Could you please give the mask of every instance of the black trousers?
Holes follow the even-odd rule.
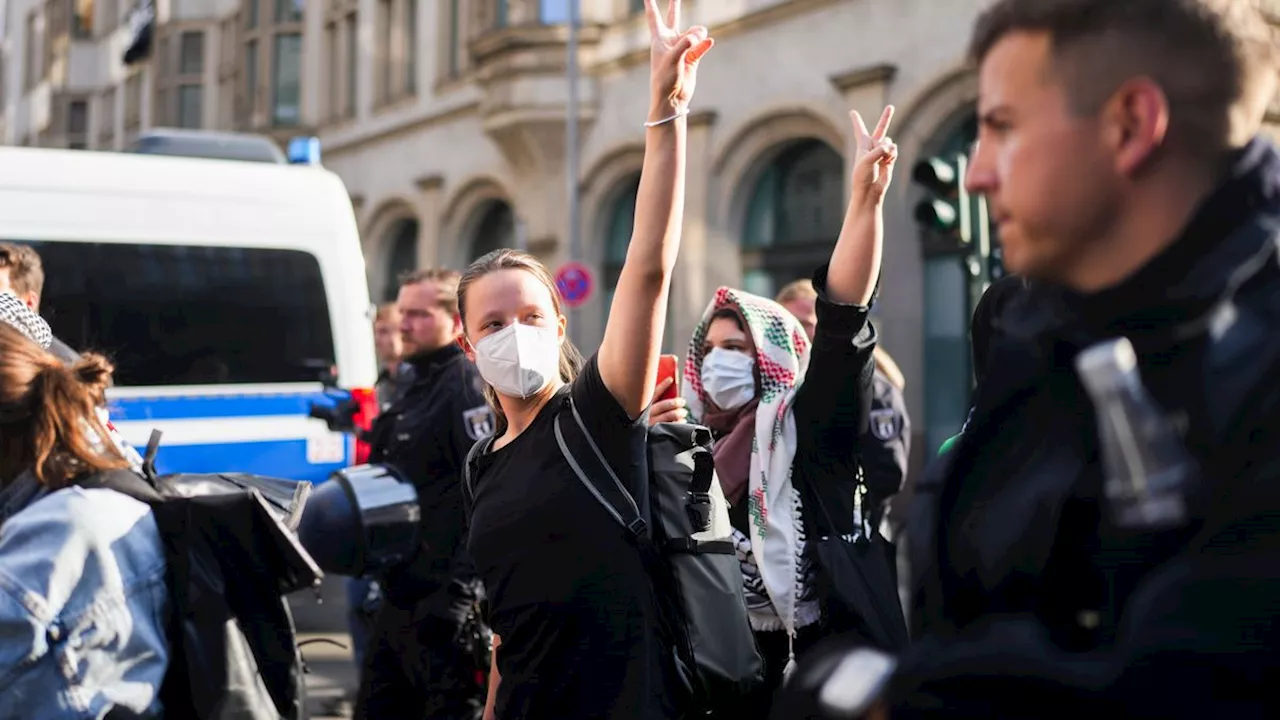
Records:
[[[473,720],[481,717],[484,701],[484,688],[478,681],[476,663],[455,641],[459,626],[456,621],[421,612],[419,608],[404,609],[384,600],[365,652],[365,660],[354,714],[355,720]]]

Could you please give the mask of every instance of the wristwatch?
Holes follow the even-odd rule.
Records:
[[[897,661],[890,655],[868,648],[860,648],[851,651],[838,661],[834,670],[821,685],[818,692],[818,702],[823,709],[831,718],[855,718],[863,716],[879,698],[897,666]]]

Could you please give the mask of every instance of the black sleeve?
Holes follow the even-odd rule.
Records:
[[[817,326],[809,364],[804,381],[798,391],[794,406],[798,433],[805,433],[817,456],[835,457],[857,452],[856,443],[849,442],[866,431],[874,368],[873,353],[876,341],[875,332],[869,321],[869,307],[834,303],[827,298],[827,265],[814,272],[813,281],[817,294]]]
[[[875,375],[871,397],[868,428],[859,437],[863,466],[868,489],[875,499],[884,500],[898,493],[906,477],[909,448],[910,426],[902,392],[881,375]]]
[[[586,362],[571,387],[573,405],[579,413],[592,438],[622,480],[627,484],[637,499],[644,493],[646,484],[645,435],[648,411],[632,419],[604,383],[598,368],[598,355],[593,354]]]
[[[1265,698],[1272,697],[1280,634],[1274,619],[1280,610],[1280,397],[1280,388],[1258,393],[1258,405],[1268,409],[1241,425],[1235,440],[1212,453],[1219,460],[1206,468],[1208,502],[1199,532],[1171,559],[1148,570],[1124,605],[1115,644],[1106,650],[1087,654],[1065,654],[1049,641],[1046,630],[1033,617],[1001,618],[953,637],[924,639],[908,652],[896,675],[890,697],[894,718],[916,716],[944,704],[948,709],[966,707],[982,716],[1038,716],[1051,706],[1062,716],[1101,713],[1114,717],[1134,716],[1203,718],[1207,708],[1210,715],[1258,717]]]

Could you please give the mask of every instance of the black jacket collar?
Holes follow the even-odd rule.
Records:
[[[422,353],[406,358],[405,362],[412,367],[418,377],[423,377],[430,371],[463,356],[463,350],[455,342],[439,349]]]

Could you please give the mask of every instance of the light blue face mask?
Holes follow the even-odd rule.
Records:
[[[703,357],[701,373],[702,385],[710,400],[721,410],[730,411],[741,407],[755,398],[755,360],[751,355],[739,351],[714,348]]]

